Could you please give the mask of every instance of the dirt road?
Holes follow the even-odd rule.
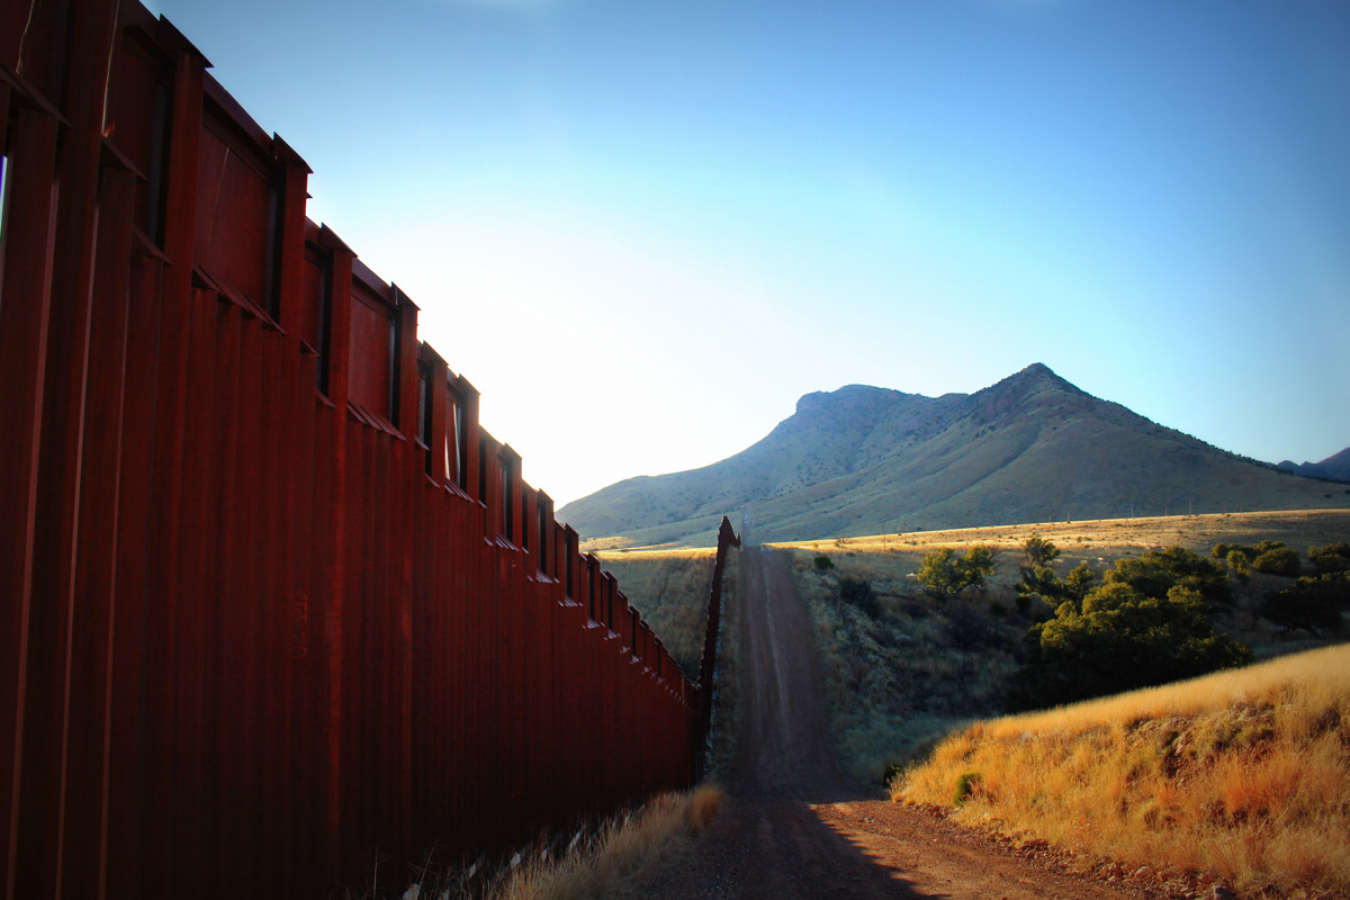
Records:
[[[1053,871],[1051,866],[933,815],[893,804],[849,782],[835,764],[822,698],[815,645],[804,608],[791,581],[786,553],[749,547],[742,551],[742,721],[738,756],[729,785],[731,801],[699,845],[699,854],[645,887],[643,895],[660,898],[763,898],[767,900],[848,897],[873,898],[953,898],[957,900],[1022,900],[1051,897],[1066,900],[1102,900],[1141,896],[1073,875]]]

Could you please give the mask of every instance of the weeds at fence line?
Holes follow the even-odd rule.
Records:
[[[658,863],[686,847],[713,822],[726,797],[722,788],[708,783],[686,792],[659,794],[638,808],[624,812],[590,828],[558,835],[517,851],[493,867],[480,858],[467,867],[437,871],[429,856],[419,873],[419,880],[397,895],[398,900],[562,900],[622,896],[631,891]],[[387,897],[372,888],[363,898]]]

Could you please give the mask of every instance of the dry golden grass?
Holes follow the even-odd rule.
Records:
[[[604,551],[596,554],[603,568],[615,575],[620,589],[664,643],[689,678],[696,681],[704,638],[708,598],[716,553],[715,548],[654,551]]]
[[[1129,863],[1215,874],[1248,894],[1283,894],[1300,889],[1350,894],[1350,644],[1343,644],[1189,681],[1053,710],[978,723],[942,742],[927,761],[905,773],[892,787],[893,800],[951,805],[961,775],[978,772],[978,784],[956,814],[969,823],[986,825]]]
[[[1016,560],[1020,560],[1022,544],[1034,534],[1053,542],[1062,550],[1057,566],[1063,573],[1084,561],[1099,569],[1117,557],[1178,545],[1206,555],[1216,543],[1254,544],[1266,539],[1281,541],[1302,553],[1310,546],[1350,539],[1350,509],[1189,515],[1085,521],[1041,523],[909,533],[774,544],[801,553],[828,555],[851,574],[899,582],[917,570],[923,555],[943,546],[964,549],[977,544],[991,546],[1002,558],[998,574],[991,582],[994,586],[1017,581]]]
[[[675,853],[710,825],[726,796],[720,787],[705,784],[686,793],[658,795],[639,812],[613,819],[588,841],[580,842],[570,852],[553,859],[535,859],[520,864],[486,895],[486,900],[574,900],[622,896],[631,892],[658,863]]]

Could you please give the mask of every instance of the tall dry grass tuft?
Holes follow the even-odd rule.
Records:
[[[689,830],[695,833],[701,833],[711,824],[725,799],[725,793],[719,788],[710,788],[705,786],[696,789],[690,797],[686,817]]]
[[[683,849],[698,834],[709,826],[726,797],[721,787],[705,784],[685,793],[658,795],[639,812],[614,818],[589,839],[579,842],[563,855],[550,859],[535,858],[516,867],[493,886],[483,900],[578,900],[629,895],[661,861]]]
[[[927,760],[892,783],[893,800],[950,805],[958,778],[978,772],[982,788],[954,813],[964,821],[1046,840],[1127,863],[1216,875],[1246,894],[1287,893],[1301,889],[1350,895],[1350,643],[1171,685],[1048,711],[978,723],[943,742]]]

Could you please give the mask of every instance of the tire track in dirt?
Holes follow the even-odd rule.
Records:
[[[1049,870],[1030,859],[1011,854],[985,836],[920,811],[885,801],[847,780],[836,763],[825,711],[816,646],[806,611],[792,583],[788,553],[749,547],[741,551],[741,716],[737,754],[727,786],[731,799],[699,844],[697,855],[676,861],[642,886],[638,896],[658,898],[736,898],[740,900],[815,900],[819,898],[952,898],[956,900],[1028,900],[1051,897],[1067,900],[1106,900],[1141,896],[1073,875]]]

